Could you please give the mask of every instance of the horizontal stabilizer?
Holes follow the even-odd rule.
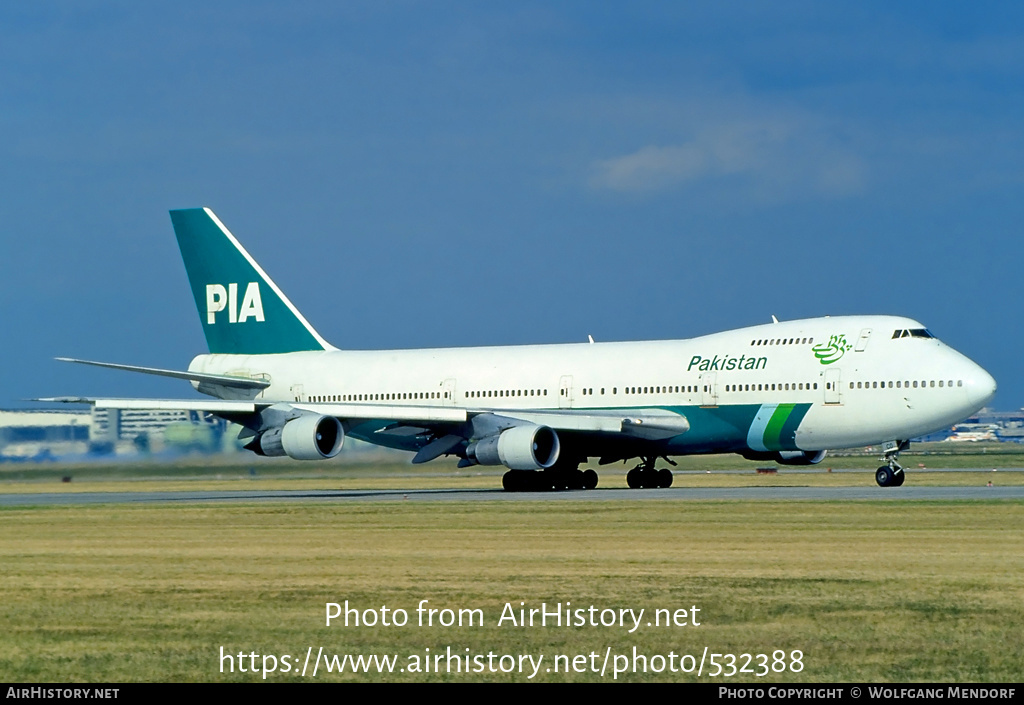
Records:
[[[250,389],[261,390],[270,386],[270,382],[265,380],[224,375],[202,373],[187,371],[179,371],[128,365],[84,360],[62,357],[57,357],[56,360],[106,368],[137,372],[145,374],[168,377],[241,389]]]

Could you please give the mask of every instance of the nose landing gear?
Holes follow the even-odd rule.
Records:
[[[894,487],[903,486],[905,479],[904,468],[898,463],[897,459],[900,451],[909,448],[909,441],[896,441],[883,444],[884,454],[881,459],[886,464],[879,467],[876,471],[875,478],[878,485],[882,487]]]

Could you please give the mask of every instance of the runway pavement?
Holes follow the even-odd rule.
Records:
[[[747,501],[852,501],[875,500],[889,501],[1012,500],[1024,499],[1024,486],[988,487],[914,487],[884,488],[866,485],[862,487],[755,487],[733,488],[680,488],[637,490],[611,488],[579,491],[510,493],[501,490],[457,489],[311,491],[307,490],[249,491],[91,492],[55,492],[0,494],[0,507],[111,504],[187,503],[204,502],[310,502],[327,503],[416,501],[423,502],[450,501],[658,501],[742,500]]]

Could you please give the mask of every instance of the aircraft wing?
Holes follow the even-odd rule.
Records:
[[[247,401],[239,400],[108,398],[63,396],[37,399],[33,401],[46,402],[89,404],[101,409],[136,410],[175,410],[208,412],[217,415],[237,415],[257,412],[272,406],[285,406],[299,410],[333,417],[343,420],[385,419],[395,421],[460,423],[467,420],[466,409],[450,407],[430,407],[426,406],[335,403],[289,402],[263,400]]]
[[[686,417],[663,409],[632,409],[628,413],[585,410],[495,410],[483,408],[471,409],[457,407],[319,402],[292,402],[260,400],[98,398],[68,396],[39,399],[35,401],[90,404],[101,409],[134,410],[173,410],[205,412],[240,423],[245,427],[238,437],[243,440],[254,439],[278,426],[278,433],[289,420],[298,417],[332,417],[343,423],[346,429],[366,423],[386,422],[372,433],[389,436],[402,447],[417,451],[412,463],[427,462],[480,439],[498,435],[517,426],[546,427],[556,432],[599,435],[609,439],[660,441],[685,433],[690,427]]]
[[[434,406],[339,403],[252,401],[237,400],[106,398],[64,396],[36,399],[41,402],[89,404],[101,409],[136,410],[174,410],[208,412],[217,415],[235,415],[250,414],[275,405],[284,405],[302,411],[353,421],[382,419],[394,422],[415,423],[426,425],[464,423],[473,418],[487,415],[513,422],[528,423],[547,426],[557,431],[568,431],[613,434],[655,440],[685,433],[690,428],[687,419],[683,416],[659,409],[632,410],[628,413],[601,413],[567,410],[532,411],[476,409]]]
[[[40,398],[31,401],[57,403],[88,404],[100,409],[135,410],[167,410],[198,411],[216,414],[236,414],[255,413],[259,408],[270,407],[271,403],[260,403],[249,401],[217,400],[150,399],[130,398],[103,398],[64,396]]]
[[[566,410],[554,411],[529,411],[501,410],[496,414],[550,427],[557,431],[572,431],[622,435],[650,440],[661,440],[682,434],[689,430],[690,425],[685,416],[660,409],[634,409],[627,412],[603,412]]]

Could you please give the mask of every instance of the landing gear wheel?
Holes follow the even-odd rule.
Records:
[[[877,484],[881,487],[888,487],[894,485],[894,474],[892,470],[889,466],[882,466],[877,469],[875,477]]]
[[[505,491],[514,492],[527,492],[550,491],[555,487],[556,478],[545,471],[533,471],[509,470],[502,477],[502,486]]]
[[[673,476],[668,468],[658,469],[654,467],[655,458],[646,458],[642,464],[629,471],[626,478],[628,486],[633,489],[650,488],[666,488],[672,486]]]
[[[580,490],[585,488],[583,471],[576,469],[570,472],[570,478],[569,489]]]
[[[895,440],[882,444],[884,453],[880,459],[885,464],[877,469],[875,477],[878,485],[882,487],[898,487],[903,485],[905,480],[905,471],[898,461],[898,457],[901,451],[909,449],[911,443],[906,440]]]
[[[539,471],[529,471],[536,477],[536,484],[531,489],[535,491],[548,491],[566,489],[565,483],[566,477],[564,473],[560,473],[550,470],[541,470]]]
[[[641,469],[638,467],[629,471],[626,477],[627,485],[632,489],[638,489],[643,487]]]
[[[595,489],[598,483],[598,475],[594,469],[587,469],[582,474],[582,485],[583,489]]]
[[[522,477],[520,477],[521,473],[517,471],[507,471],[502,477],[502,486],[505,491],[512,492],[522,491],[523,487]]]

